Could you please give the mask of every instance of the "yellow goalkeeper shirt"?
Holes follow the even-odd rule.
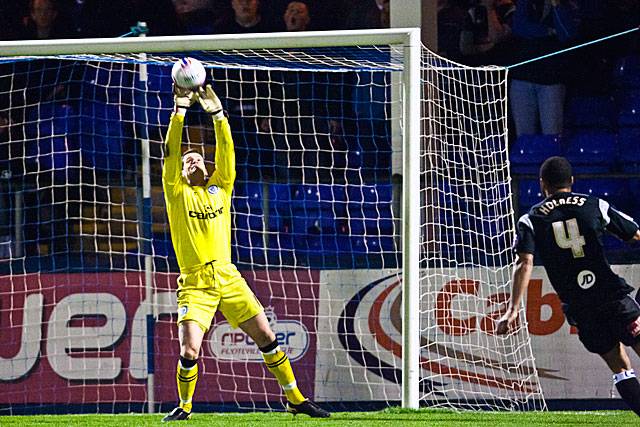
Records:
[[[172,240],[181,273],[189,273],[209,262],[216,261],[224,263],[231,262],[231,200],[233,185],[236,176],[234,147],[229,124],[226,118],[213,120],[216,139],[215,170],[205,186],[190,186],[182,175],[181,145],[184,116],[174,113],[171,118],[165,143],[165,154],[163,168],[163,186]]]

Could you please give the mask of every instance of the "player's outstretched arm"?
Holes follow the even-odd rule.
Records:
[[[211,178],[215,184],[230,192],[233,186],[236,174],[235,165],[235,151],[229,124],[224,114],[221,102],[210,84],[205,87],[198,88],[198,99],[204,111],[212,115],[216,138],[215,170]]]
[[[181,162],[181,153],[182,133],[184,122],[184,117],[186,113],[186,109],[193,105],[196,101],[197,96],[193,91],[179,88],[174,84],[173,88],[174,98],[174,110],[171,117],[165,141],[165,147],[163,169],[163,183],[165,186],[174,184],[180,180],[182,167]]]
[[[513,275],[512,284],[512,290],[508,308],[506,313],[498,320],[496,327],[496,334],[506,334],[515,323],[517,319],[521,303],[528,286],[533,268],[533,255],[526,253],[519,253]]]

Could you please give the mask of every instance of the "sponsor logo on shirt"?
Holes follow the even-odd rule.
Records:
[[[212,208],[208,207],[207,208],[208,212],[203,212],[189,211],[189,216],[190,218],[194,218],[202,220],[210,219],[214,219],[223,212],[223,207],[213,210],[209,210]]]
[[[596,281],[596,277],[594,273],[588,270],[583,270],[578,274],[577,278],[577,282],[579,286],[583,289],[588,289],[594,285]]]

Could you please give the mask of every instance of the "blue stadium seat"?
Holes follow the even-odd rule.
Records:
[[[351,186],[347,189],[348,195],[348,210],[350,234],[354,236],[371,236],[382,235],[393,236],[392,191],[392,186],[389,184],[379,184],[377,185]]]
[[[334,234],[338,231],[340,223],[346,216],[346,200],[345,187],[341,185],[334,185],[318,184],[316,185],[302,185],[296,186],[293,190],[291,205],[292,224],[294,232],[307,233],[327,233]]]
[[[269,263],[278,265],[289,266],[294,265],[294,257],[295,253],[294,240],[294,236],[289,232],[268,232],[268,243],[267,248]]]
[[[43,102],[36,106],[27,109],[27,122],[25,126],[25,136],[29,141],[25,143],[26,165],[28,170],[36,170],[40,172],[53,171],[55,179],[64,182],[77,178],[80,164],[78,129],[78,115],[69,104],[59,104],[51,102]]]
[[[613,99],[609,97],[586,97],[577,96],[569,99],[566,109],[566,128],[583,128],[612,129],[616,110]]]
[[[617,148],[617,139],[615,134],[608,132],[598,131],[579,132],[569,138],[565,156],[572,163],[574,174],[599,173],[605,173],[609,172],[614,168]]]
[[[355,268],[371,268],[396,267],[399,261],[399,257],[397,249],[395,245],[393,237],[385,236],[369,236],[365,237],[359,236],[352,236],[351,240],[352,256]]]
[[[640,90],[635,90],[633,91],[622,91],[618,97],[618,105],[619,109],[618,120],[618,124],[620,127],[629,126],[640,126]]]
[[[640,89],[640,55],[629,55],[631,56],[624,57],[618,60],[614,69],[613,78],[614,83],[620,88],[631,89],[631,88]]]
[[[176,257],[169,233],[164,233],[160,234],[154,232],[152,241],[153,253],[156,256],[175,258]]]
[[[545,198],[540,189],[540,183],[538,179],[524,179],[518,181],[518,185],[516,189],[514,186],[514,191],[517,191],[518,199],[518,214],[521,215],[525,214],[535,204],[541,201]]]
[[[263,187],[262,183],[237,181],[234,187],[233,198],[233,205],[236,211],[262,213],[263,199]]]
[[[237,228],[232,231],[232,257],[234,261],[239,263],[260,264],[265,264],[265,255],[263,237],[261,233]]]
[[[237,262],[244,263],[264,263],[265,257],[263,233],[262,184],[253,182],[236,182],[232,201],[234,212],[232,216],[232,255]]]
[[[537,174],[541,163],[549,157],[554,156],[561,155],[562,151],[562,145],[560,136],[556,135],[522,135],[516,141],[511,151],[510,155],[512,172],[524,174]]]
[[[640,127],[624,127],[619,129],[618,136],[618,164],[621,165],[623,172],[636,174],[640,173],[640,150],[638,150],[640,139]]]
[[[388,202],[392,201],[392,184],[381,184],[369,185],[365,184],[363,185],[350,185],[347,189],[347,194],[349,203],[360,202],[374,204]]]
[[[82,151],[83,163],[88,166],[96,169],[101,173],[107,172],[114,173],[121,173],[125,167],[123,155],[124,132],[122,126],[122,120],[118,106],[97,101],[82,99],[81,104],[80,133],[80,142]]]
[[[627,189],[627,180],[616,178],[592,178],[588,179],[576,179],[573,188],[573,192],[586,194],[598,197],[623,210],[630,202],[626,189]]]
[[[121,90],[124,88],[130,88],[135,84],[134,79],[137,74],[123,68],[127,66],[118,64],[114,64],[107,68],[103,68],[91,66],[85,66],[82,78],[82,99],[86,99],[115,104],[121,102],[126,105],[133,105],[130,99],[122,99],[132,92],[127,90]]]

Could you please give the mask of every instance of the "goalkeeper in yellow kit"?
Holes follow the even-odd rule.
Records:
[[[180,402],[178,407],[164,417],[163,421],[188,420],[191,416],[192,400],[198,375],[197,361],[204,335],[209,328],[215,313],[218,308],[233,327],[240,327],[258,345],[269,371],[276,377],[288,400],[287,410],[295,414],[302,413],[315,417],[330,417],[329,413],[304,397],[299,390],[287,355],[281,351],[261,305],[231,260],[231,195],[236,174],[234,148],[229,124],[223,113],[221,102],[208,84],[196,92],[174,87],[175,108],[171,117],[165,144],[165,155],[163,169],[163,185],[172,239],[180,270],[177,295],[180,354],[176,377]],[[186,110],[197,102],[212,116],[216,139],[215,172],[209,177],[202,154],[195,150],[189,150],[181,154],[182,132]]]

